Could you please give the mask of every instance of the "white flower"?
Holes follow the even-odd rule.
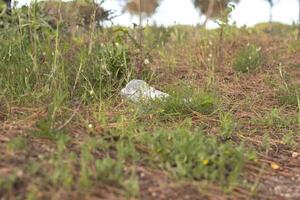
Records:
[[[92,124],[88,124],[88,128],[91,129],[93,128],[93,125]]]
[[[261,47],[258,47],[256,50],[256,52],[259,52],[261,49]]]
[[[150,62],[147,58],[146,60],[145,58],[144,63],[146,65],[150,64]]]

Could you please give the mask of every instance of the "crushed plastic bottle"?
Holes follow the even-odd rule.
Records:
[[[122,98],[127,99],[129,100],[137,103],[143,101],[159,99],[165,98],[169,96],[170,95],[161,91],[157,90],[149,85],[144,81],[143,80],[139,80],[133,79],[135,80],[131,80],[121,91],[121,94]]]

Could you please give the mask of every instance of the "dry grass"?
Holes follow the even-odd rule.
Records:
[[[217,30],[206,33],[195,29],[186,32],[180,29],[173,32],[165,46],[156,48],[152,55],[151,63],[149,67],[156,72],[157,76],[152,82],[156,87],[165,90],[174,90],[180,81],[215,92],[220,100],[220,110],[225,113],[230,112],[234,119],[234,130],[230,138],[231,142],[236,145],[244,143],[246,147],[255,149],[257,158],[247,162],[242,172],[243,185],[234,187],[232,191],[225,193],[218,183],[201,180],[178,179],[173,177],[158,165],[148,163],[149,149],[143,144],[137,142],[135,148],[142,156],[136,161],[130,159],[124,161],[123,165],[125,176],[130,176],[131,170],[135,170],[139,185],[139,194],[131,198],[144,199],[275,199],[299,199],[300,171],[300,145],[299,125],[297,121],[298,110],[297,106],[280,103],[277,97],[284,83],[279,73],[279,65],[283,66],[284,72],[290,76],[289,83],[298,86],[300,69],[299,61],[300,53],[295,44],[296,42],[288,32],[285,36],[271,35],[263,31],[249,30],[233,30],[225,36],[221,49],[221,60],[218,44],[219,40]],[[0,197],[11,199],[18,197],[23,199],[33,196],[38,199],[126,199],[127,192],[123,185],[108,182],[96,181],[88,190],[83,191],[75,185],[67,189],[52,183],[44,172],[53,170],[53,166],[48,161],[54,158],[59,148],[57,141],[36,137],[32,133],[37,130],[38,121],[48,116],[48,106],[41,103],[37,105],[17,105],[12,102],[0,104],[0,177],[6,177],[13,174],[10,185],[4,190],[0,190]],[[92,141],[106,141],[109,146],[103,150],[98,146],[90,151],[94,159],[102,159],[108,155],[114,158],[118,158],[117,142],[128,137],[134,142],[143,132],[139,128],[150,133],[158,127],[176,129],[183,122],[177,120],[164,122],[152,116],[148,116],[142,121],[134,117],[130,103],[121,100],[118,96],[114,95],[103,102],[77,103],[63,106],[58,112],[55,126],[66,130],[71,139],[63,148],[62,156],[65,162],[73,162],[68,159],[71,153],[77,156],[72,166],[74,178],[82,176],[80,164],[84,143],[93,146]],[[248,43],[262,47],[263,62],[254,73],[239,74],[233,70],[233,59],[240,49]],[[201,126],[207,136],[218,135],[220,131],[220,115],[216,113],[209,115],[194,112],[190,118],[193,127]],[[21,150],[9,149],[8,145],[18,136],[26,139],[27,147]],[[289,132],[293,133],[290,140],[286,136]],[[272,112],[275,108],[280,110],[280,113]],[[105,105],[104,109],[99,109],[100,105]],[[124,131],[124,135],[115,133]],[[182,37],[175,34],[183,34]],[[287,141],[292,141],[290,145]]]

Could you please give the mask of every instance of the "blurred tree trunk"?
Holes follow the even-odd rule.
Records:
[[[12,5],[10,4],[12,4],[11,0],[4,0],[5,3],[6,1],[7,11],[6,10],[7,14],[11,14]]]
[[[142,11],[143,5],[141,4],[143,4],[142,0],[139,0],[139,24],[141,28],[142,24]]]
[[[269,23],[272,23],[273,19],[273,17],[272,13],[274,4],[272,0],[268,0],[270,8],[268,9],[270,9],[269,12]]]
[[[211,17],[212,16],[215,3],[215,0],[210,0],[209,3],[208,8],[206,14],[205,12],[206,17],[204,22],[203,25],[205,27],[208,21]]]
[[[300,0],[299,1],[299,6],[298,4],[299,8],[299,12],[298,25],[298,40],[300,40]]]
[[[143,21],[143,15],[142,17],[143,7],[144,6],[143,3],[144,3],[143,0],[139,0],[139,26],[138,30],[139,38],[140,52],[138,53],[140,53],[138,62],[136,72],[138,78],[142,78],[140,77],[142,72],[143,58],[143,23],[142,25]]]

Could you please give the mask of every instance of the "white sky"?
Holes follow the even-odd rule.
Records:
[[[194,25],[199,24],[200,20],[200,16],[196,9],[194,8],[191,0],[163,0],[155,15],[153,15],[151,19],[148,19],[149,22],[155,22],[159,25],[164,25],[183,24]],[[266,0],[241,0],[240,4],[235,7],[237,8],[233,11],[231,19],[236,22],[238,26],[246,25],[248,26],[252,26],[260,22],[268,22],[269,18],[269,5]],[[298,17],[298,11],[299,9],[298,0],[282,0],[274,6],[273,12],[273,21],[284,22],[282,23],[292,24],[293,22],[297,23]],[[132,17],[128,14],[121,14],[121,7],[119,2],[115,0],[107,0],[104,4],[104,8],[115,10],[117,15],[120,15],[113,20],[114,24],[119,24],[129,26],[133,23],[137,23],[138,21],[137,17]],[[19,4],[24,4],[30,0],[19,0]],[[208,27],[215,27],[216,25],[212,22],[208,23]]]

